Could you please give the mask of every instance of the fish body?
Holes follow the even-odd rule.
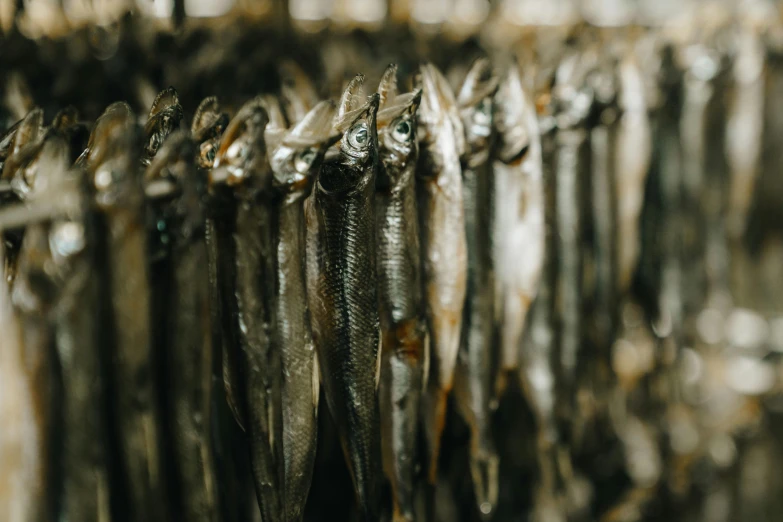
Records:
[[[467,276],[467,250],[460,157],[464,147],[464,136],[454,96],[445,78],[434,66],[427,64],[420,69],[422,100],[417,116],[420,149],[417,167],[417,198],[424,288],[425,310],[431,342],[430,373],[427,380],[428,384],[422,403],[422,412],[425,434],[429,448],[429,481],[435,483],[441,436],[445,425],[447,399],[452,387],[460,341]]]
[[[101,340],[110,347],[112,423],[119,454],[118,480],[121,484],[121,505],[130,520],[156,521],[165,519],[165,496],[161,465],[161,432],[158,393],[155,382],[156,369],[152,333],[148,260],[148,239],[145,226],[144,195],[138,155],[140,138],[133,113],[127,104],[119,102],[109,106],[94,127],[87,149],[78,162],[85,168],[94,188],[95,205],[98,209],[98,262],[101,272],[102,299],[107,301],[103,310]]]
[[[43,354],[27,351],[20,318],[15,311],[7,285],[3,283],[0,287],[0,326],[3,332],[3,348],[0,353],[0,414],[6,424],[0,435],[0,464],[4,472],[0,475],[0,517],[10,522],[43,521],[47,519],[45,495],[45,478],[46,439],[45,434],[46,404],[41,400],[37,387],[36,376],[40,374],[43,363]]]
[[[544,189],[542,154],[536,111],[529,93],[523,88],[520,69],[515,64],[510,66],[496,96],[499,142],[494,152],[493,171],[495,187],[493,195],[492,249],[495,272],[495,322],[500,325],[499,346],[498,394],[502,395],[509,377],[519,371],[522,337],[530,308],[537,294],[543,269],[545,248]]]
[[[161,356],[166,385],[164,396],[168,413],[167,442],[173,457],[175,509],[185,520],[210,522],[217,520],[217,505],[211,432],[213,352],[211,336],[210,293],[206,244],[204,239],[205,219],[202,197],[206,180],[200,178],[195,165],[196,152],[195,143],[183,132],[176,132],[164,143],[146,170],[145,189],[151,213],[153,234],[150,242],[158,245],[163,255],[152,262],[151,270],[156,280],[153,290],[157,313],[152,315],[158,324],[155,338],[156,350]]]
[[[619,65],[619,75],[620,85],[619,102],[621,113],[616,133],[615,158],[617,201],[617,253],[618,259],[617,286],[621,292],[627,291],[638,262],[639,250],[639,219],[644,199],[644,189],[652,152],[651,130],[642,73],[633,55],[622,59]]]
[[[275,260],[275,294],[276,321],[274,327],[274,341],[281,354],[282,376],[281,389],[283,433],[282,448],[284,465],[285,518],[289,521],[302,521],[313,474],[317,444],[317,415],[320,389],[317,360],[307,300],[305,270],[305,249],[306,233],[304,209],[305,198],[311,193],[313,182],[332,138],[330,134],[334,107],[331,102],[322,102],[309,111],[296,126],[285,133],[280,143],[270,154],[270,162],[274,176],[275,205],[273,232]]]
[[[492,207],[495,186],[490,153],[494,144],[493,100],[498,84],[487,59],[478,59],[470,69],[457,97],[466,137],[466,148],[462,158],[463,203],[468,256],[467,273],[467,291],[463,313],[461,342],[455,380],[455,398],[458,409],[470,429],[470,468],[477,505],[483,517],[490,515],[497,502],[498,490],[498,458],[493,440],[491,403],[494,392],[494,296],[495,286],[491,236],[492,224]]]
[[[223,336],[225,340],[224,363],[224,377],[228,375],[226,391],[234,402],[234,411],[245,430],[250,448],[250,463],[263,520],[269,522],[283,519],[282,476],[282,421],[280,393],[282,374],[280,354],[273,346],[272,329],[275,322],[274,291],[274,259],[271,211],[269,192],[272,177],[267,157],[263,130],[269,120],[262,106],[252,100],[241,108],[224,133],[210,177],[210,183],[220,199],[215,202],[221,207],[215,216],[215,240],[218,251],[217,275],[220,295]]]
[[[416,135],[416,114],[421,98],[420,90],[400,97],[396,92],[396,66],[390,66],[379,87],[382,98],[377,125],[380,161],[375,193],[375,216],[382,353],[380,395],[382,446],[384,469],[392,488],[395,521],[414,520],[414,487],[420,402],[424,381],[424,368],[427,333],[424,315],[420,261],[419,227],[416,212],[416,188],[415,171],[418,154]]]
[[[373,521],[378,519],[377,488],[381,468],[379,415],[377,394],[380,366],[376,260],[375,256],[374,195],[378,158],[376,124],[378,98],[375,94],[365,106],[353,109],[350,91],[357,83],[352,82],[338,112],[336,127],[344,131],[335,154],[327,155],[318,178],[309,210],[308,265],[308,283],[313,327],[326,400],[337,428],[353,482],[362,520]]]

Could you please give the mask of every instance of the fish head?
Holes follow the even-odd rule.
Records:
[[[227,126],[229,121],[228,115],[221,111],[218,99],[214,95],[204,99],[199,105],[194,116],[191,127],[191,132],[198,147],[198,164],[200,168],[207,169],[213,166],[221,137]]]
[[[51,127],[61,131],[65,131],[68,128],[77,124],[79,120],[79,112],[74,106],[67,106],[59,111],[55,116],[52,122]]]
[[[48,133],[45,139],[41,142],[29,144],[10,160],[6,165],[11,171],[11,187],[18,197],[26,200],[33,196],[33,192],[39,192],[46,189],[53,174],[67,169],[71,158],[70,149],[63,133],[55,132]]]
[[[498,87],[498,77],[494,74],[490,61],[486,58],[478,58],[470,68],[458,94],[457,100],[465,134],[466,147],[464,152],[472,161],[477,155],[484,159],[488,157],[493,131],[493,100]]]
[[[263,190],[268,187],[271,179],[264,136],[264,131],[269,119],[265,109],[256,99],[250,101],[243,105],[228,125],[222,137],[210,175],[209,186],[224,185],[231,187],[248,186]]]
[[[179,102],[178,94],[173,87],[169,87],[158,94],[152,105],[147,122],[144,128],[145,141],[144,152],[142,160],[143,164],[148,165],[157,152],[164,141],[171,133],[179,127],[183,117],[183,109]]]
[[[393,183],[392,177],[397,177],[410,165],[415,164],[418,155],[417,130],[417,112],[420,106],[422,93],[420,88],[412,92],[386,99],[377,116],[377,124],[379,155],[379,159],[384,168],[379,173],[379,182],[384,183]]]
[[[111,144],[115,136],[123,133],[136,125],[135,115],[129,105],[125,102],[115,102],[108,106],[96,122],[89,137],[86,148],[77,160],[77,166],[82,166],[91,171],[93,166],[102,160],[106,154],[106,147]]]
[[[33,146],[41,140],[44,134],[43,127],[43,122],[44,114],[42,109],[38,108],[34,108],[16,125],[12,129],[3,139],[7,159],[11,160],[22,152],[27,147]],[[15,170],[16,166],[10,161],[5,161],[2,175],[3,179],[11,179],[12,175],[11,170]]]
[[[318,93],[311,79],[298,64],[292,61],[286,59],[281,65],[279,71],[281,82],[281,96],[286,116],[291,123],[301,121],[307,114],[319,101]]]
[[[148,200],[165,208],[164,212],[174,218],[178,224],[176,232],[183,237],[191,237],[194,230],[200,227],[203,221],[203,212],[202,197],[205,192],[205,179],[203,171],[197,169],[195,157],[196,144],[186,131],[178,130],[169,136],[147,168],[145,174],[145,194]]]
[[[414,81],[415,85],[422,91],[421,102],[417,112],[417,137],[422,149],[422,158],[430,165],[422,171],[431,172],[439,172],[446,161],[445,154],[453,154],[462,155],[465,150],[465,139],[463,127],[454,93],[443,74],[432,64],[426,63],[421,65]]]
[[[328,151],[319,176],[318,184],[320,189],[328,193],[344,192],[353,189],[372,178],[368,174],[374,173],[376,169],[378,160],[378,140],[376,122],[379,98],[378,94],[373,94],[363,106],[343,113],[338,108],[338,114],[334,122],[334,129],[340,133],[340,137],[333,148]]]
[[[275,185],[288,197],[299,197],[309,193],[315,176],[321,165],[327,149],[339,139],[340,135],[333,132],[332,125],[336,107],[333,101],[322,101],[310,110],[301,121],[283,135],[275,148],[270,150],[270,163],[273,173]]]
[[[77,165],[83,165],[89,173],[99,208],[106,210],[118,205],[137,205],[141,203],[142,193],[139,172],[140,132],[130,107],[125,102],[118,102],[109,106],[96,123],[89,140],[87,149],[77,162]]]
[[[523,157],[531,142],[531,137],[527,122],[527,115],[535,110],[532,106],[532,100],[523,87],[519,68],[516,63],[512,63],[508,68],[503,77],[495,97],[495,125],[498,132],[497,158],[506,163],[511,163]]]

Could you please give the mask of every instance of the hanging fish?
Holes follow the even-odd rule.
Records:
[[[307,213],[308,233],[308,290],[313,329],[326,400],[337,428],[353,482],[362,520],[373,521],[378,519],[377,489],[381,470],[379,413],[377,391],[380,377],[379,326],[377,291],[374,191],[378,166],[378,148],[376,121],[379,97],[375,94],[365,104],[357,94],[363,79],[360,75],[351,82],[343,95],[334,124],[342,136],[336,148],[330,150],[321,169]]]
[[[161,254],[151,265],[154,281],[153,294],[157,312],[152,315],[157,324],[156,351],[162,354],[166,404],[168,449],[173,455],[176,500],[175,509],[186,521],[215,521],[217,514],[217,502],[211,432],[213,351],[211,340],[211,330],[207,252],[204,237],[205,218],[202,196],[205,191],[205,176],[196,170],[196,146],[186,132],[177,131],[167,138],[145,171],[145,191],[150,209],[153,232],[151,242]]]
[[[55,472],[59,467],[56,461],[59,445],[58,435],[62,432],[60,412],[64,406],[72,406],[59,400],[64,396],[58,386],[58,366],[56,350],[55,307],[59,296],[59,270],[64,268],[52,259],[48,230],[46,224],[35,222],[26,227],[25,239],[18,254],[18,274],[10,295],[15,313],[21,328],[17,355],[22,357],[22,367],[13,368],[13,351],[9,353],[9,368],[20,373],[6,376],[10,382],[22,387],[13,397],[18,400],[29,410],[22,419],[16,419],[20,428],[25,430],[27,458],[19,459],[30,469],[19,474],[29,492],[17,492],[21,498],[3,509],[9,519],[45,520],[57,517],[56,512],[60,485]],[[52,136],[38,146],[32,145],[25,150],[35,149],[33,157],[26,159],[14,173],[14,180],[23,177],[32,184],[24,199],[45,195],[48,190],[59,188],[54,184],[68,169],[69,150],[62,136]],[[92,491],[74,488],[74,473],[68,473],[66,486],[74,498],[64,499],[75,512],[84,514],[87,520],[96,520],[98,483],[91,483],[96,489]],[[14,348],[14,325],[9,323],[10,348]],[[75,197],[68,192],[61,192],[58,197]],[[91,345],[88,338],[83,341],[88,350]],[[25,506],[25,499],[36,504]],[[85,467],[94,462],[88,457]],[[7,463],[13,470],[13,459]],[[24,213],[25,207],[16,207]],[[88,505],[95,509],[91,514]],[[90,443],[100,444],[100,439]]]
[[[521,72],[514,62],[508,69],[499,87],[496,99],[498,144],[494,152],[493,173],[495,182],[492,231],[492,243],[495,272],[495,320],[500,326],[500,351],[497,390],[501,396],[511,378],[519,371],[522,337],[530,308],[537,294],[543,268],[545,248],[544,189],[542,154],[536,110],[530,93],[523,88]]]
[[[312,479],[317,443],[317,415],[320,389],[317,359],[307,303],[306,285],[304,200],[309,195],[327,149],[337,138],[330,130],[335,110],[334,102],[320,102],[297,124],[278,138],[279,144],[270,151],[270,162],[274,177],[275,202],[273,238],[276,261],[275,276],[275,303],[277,314],[274,329],[274,341],[282,359],[282,404],[285,511],[286,520],[294,522],[302,520]]]
[[[105,307],[101,312],[101,342],[106,344],[110,360],[113,437],[118,441],[120,493],[123,499],[121,505],[132,521],[157,521],[165,519],[166,496],[161,468],[161,433],[157,391],[155,382],[156,368],[153,352],[147,240],[144,210],[144,194],[139,160],[140,138],[133,113],[126,103],[118,102],[109,106],[96,123],[85,151],[77,162],[84,167],[94,188],[95,205],[98,210],[98,264]]]
[[[272,330],[275,320],[273,227],[270,202],[272,174],[268,161],[263,131],[269,119],[259,100],[254,99],[244,105],[230,123],[223,136],[209,180],[214,199],[215,240],[218,254],[217,266],[223,334],[225,340],[224,377],[228,376],[226,391],[234,402],[235,414],[247,433],[251,456],[250,462],[255,483],[257,499],[265,522],[273,522],[284,518],[284,499],[282,493],[282,420],[280,391],[282,375],[280,352],[273,345]]]
[[[417,444],[420,397],[423,390],[427,335],[423,304],[418,221],[416,214],[415,170],[418,154],[416,135],[416,113],[421,100],[421,90],[399,95],[397,89],[397,65],[389,65],[377,88],[380,98],[377,122],[380,163],[376,181],[375,210],[382,353],[380,395],[382,446],[384,469],[392,488],[394,521],[411,521],[414,517],[414,490],[415,468],[418,459]]]
[[[491,237],[493,203],[495,186],[490,153],[494,145],[493,100],[499,84],[488,59],[480,58],[471,67],[458,93],[457,100],[466,138],[466,147],[461,158],[464,215],[467,244],[467,291],[462,322],[461,344],[456,368],[455,395],[457,408],[467,423],[471,433],[470,452],[470,468],[477,505],[482,516],[488,518],[497,503],[498,491],[498,458],[493,439],[491,402],[494,394],[494,295],[495,287]]]
[[[417,123],[420,151],[417,167],[417,197],[424,285],[425,310],[431,342],[430,374],[427,380],[428,384],[422,403],[422,413],[425,433],[429,448],[429,479],[432,484],[436,482],[441,436],[444,429],[448,396],[452,388],[462,325],[462,314],[466,291],[467,269],[467,251],[460,158],[465,148],[463,130],[453,93],[442,73],[429,63],[420,67],[418,82],[422,90],[422,101],[417,116]]]

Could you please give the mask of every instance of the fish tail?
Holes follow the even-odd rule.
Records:
[[[470,468],[476,500],[482,519],[489,519],[491,518],[498,499],[499,465],[498,455],[492,450],[479,449],[481,450],[471,451],[470,462]]]

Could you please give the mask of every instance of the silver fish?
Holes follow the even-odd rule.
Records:
[[[294,522],[302,520],[312,479],[317,443],[317,416],[320,388],[318,365],[307,303],[305,271],[305,241],[304,200],[310,193],[327,148],[338,138],[331,133],[331,125],[335,110],[334,102],[320,102],[295,126],[280,137],[278,146],[270,151],[270,162],[274,176],[273,187],[276,193],[274,228],[274,250],[276,258],[275,279],[277,316],[274,331],[275,347],[281,351],[283,378],[282,382],[283,440],[285,511],[286,520]]]
[[[267,113],[257,98],[244,105],[230,123],[223,136],[210,177],[213,193],[222,192],[214,204],[222,206],[215,218],[216,241],[218,248],[218,275],[222,311],[223,335],[226,340],[224,362],[232,366],[224,370],[224,376],[228,375],[227,392],[236,401],[234,407],[247,433],[251,456],[250,462],[255,484],[257,499],[265,522],[271,522],[284,519],[282,488],[282,418],[280,392],[282,374],[280,353],[273,345],[272,333],[276,312],[274,304],[274,259],[270,196],[272,176],[264,140],[264,129],[268,121]]]
[[[382,443],[384,470],[392,486],[394,521],[414,520],[414,476],[417,459],[417,442],[420,397],[423,389],[425,353],[427,336],[424,314],[420,262],[419,230],[416,212],[415,169],[418,156],[418,145],[416,139],[416,113],[421,100],[421,91],[397,95],[397,65],[390,65],[382,78],[378,90],[380,101],[377,121],[380,163],[376,185],[375,202],[378,278],[382,347],[380,396]]]
[[[425,309],[431,341],[430,373],[422,404],[423,423],[429,447],[429,479],[432,484],[436,481],[441,436],[445,425],[447,398],[452,388],[457,356],[459,349],[463,307],[466,293],[467,269],[467,251],[460,157],[465,148],[463,130],[453,93],[442,73],[429,63],[420,67],[419,81],[423,92],[421,105],[417,114],[420,146],[420,153],[417,168],[417,195],[424,282]]]
[[[313,329],[326,400],[337,428],[353,482],[362,520],[375,521],[378,517],[377,490],[381,470],[379,413],[377,393],[380,367],[379,320],[377,309],[374,210],[374,195],[378,158],[378,145],[376,129],[377,94],[359,107],[359,97],[354,95],[362,80],[356,77],[344,94],[335,121],[335,128],[343,134],[337,149],[328,153],[319,175],[308,211],[308,289]]]
[[[211,340],[210,294],[207,273],[207,252],[204,237],[205,218],[202,197],[206,185],[196,169],[196,146],[185,132],[178,131],[168,137],[152,160],[145,173],[145,191],[152,216],[153,244],[157,243],[163,254],[151,265],[157,331],[155,336],[156,348],[164,362],[169,448],[173,455],[176,499],[175,509],[188,521],[216,521],[217,503],[211,435],[213,352]]]
[[[498,491],[498,458],[493,439],[492,424],[492,401],[494,393],[493,351],[495,327],[494,314],[494,294],[495,288],[492,243],[492,213],[495,185],[490,154],[494,145],[493,100],[499,83],[488,59],[480,58],[471,66],[459,92],[457,98],[466,138],[466,148],[461,158],[465,227],[468,250],[467,290],[462,323],[461,343],[456,371],[454,396],[458,410],[467,423],[471,433],[470,454],[470,468],[476,502],[482,517],[490,516],[497,503]]]
[[[497,388],[498,395],[502,395],[510,378],[514,378],[519,369],[522,338],[530,308],[537,295],[543,268],[545,248],[544,189],[542,153],[537,116],[531,93],[523,87],[521,73],[517,64],[513,63],[508,69],[500,85],[496,98],[497,125],[500,142],[495,153],[493,167],[495,184],[492,227],[493,235],[492,247],[496,273],[495,284],[496,322],[500,325],[500,351]]]

